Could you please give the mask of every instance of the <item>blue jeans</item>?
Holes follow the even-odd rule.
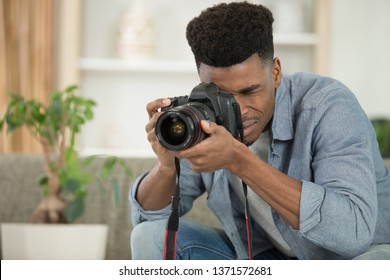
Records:
[[[234,247],[223,230],[214,228],[191,221],[192,222],[181,219],[177,234],[176,247],[177,245],[176,259],[181,260],[232,260],[237,259]],[[133,230],[131,236],[131,243],[132,259],[144,260],[153,259],[163,259],[166,219],[144,222],[136,226]],[[254,259],[289,259],[275,249],[271,249],[254,257]]]
[[[179,229],[177,233],[176,245],[177,249],[176,255],[176,259],[186,260],[191,259],[205,260],[210,259],[216,260],[235,259],[235,252],[232,244],[222,230],[217,229],[207,226],[187,221],[180,219]],[[131,243],[132,259],[138,259],[142,260],[153,259],[163,259],[165,231],[167,221],[164,219],[144,222],[136,226],[133,230],[131,236]]]

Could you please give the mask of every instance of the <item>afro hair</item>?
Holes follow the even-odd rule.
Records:
[[[245,2],[234,2],[230,3],[222,3],[209,8],[201,12],[201,14],[190,21],[187,26],[186,33],[187,40],[194,55],[198,69],[201,63],[214,67],[228,67],[242,62],[257,52],[263,62],[266,63],[273,60],[274,50],[272,28],[272,24],[274,20],[272,14],[266,7]]]

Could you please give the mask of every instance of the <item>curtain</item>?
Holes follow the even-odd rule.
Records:
[[[47,103],[49,93],[52,89],[53,77],[53,48],[54,0],[0,0],[0,114],[3,115],[8,101],[7,93],[11,92],[22,95],[27,99],[33,98],[43,103]],[[10,138],[3,132],[0,136],[0,153],[41,153],[42,151],[38,143],[32,137],[26,129],[15,132]]]

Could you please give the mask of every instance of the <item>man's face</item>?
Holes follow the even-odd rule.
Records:
[[[244,140],[245,144],[249,145],[255,142],[263,131],[266,131],[272,118],[275,106],[275,89],[280,85],[281,79],[281,73],[280,60],[275,58],[272,65],[263,65],[258,54],[254,54],[244,62],[228,67],[219,68],[209,66],[205,64],[201,63],[199,69],[199,74],[201,82],[213,82],[223,90],[232,93],[240,105],[244,130]]]

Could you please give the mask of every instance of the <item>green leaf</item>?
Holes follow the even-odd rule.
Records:
[[[77,119],[77,124],[80,125],[86,124],[85,123],[85,119],[81,116],[77,116],[76,121]]]
[[[77,152],[72,148],[74,147],[69,147],[66,149],[65,156],[65,161],[69,163],[70,162],[77,159]]]
[[[93,156],[89,156],[85,158],[80,161],[80,165],[84,167],[88,166],[99,156],[95,155],[91,155]]]
[[[45,175],[44,175],[39,179],[38,184],[42,187],[43,195],[46,196],[48,195],[48,177]]]
[[[65,211],[65,219],[68,221],[66,222],[72,223],[78,218],[82,215],[85,209],[85,204],[84,197],[81,197],[77,196],[74,200],[69,203],[68,206]]]
[[[9,124],[8,123],[7,130],[7,134],[10,135],[14,133],[20,126],[19,125]]]
[[[87,99],[86,101],[86,105],[89,107],[92,107],[96,105],[96,102],[95,101],[91,99]]]
[[[15,95],[13,95],[10,103],[8,107],[5,115],[4,118],[8,126],[7,131],[10,134],[16,130],[18,128],[25,124],[26,118],[26,107],[25,103],[23,99]]]
[[[45,175],[44,175],[39,179],[38,184],[41,186],[46,186],[48,183],[48,177]]]
[[[92,112],[91,108],[87,107],[84,113],[86,119],[88,120],[92,120],[93,118],[93,110]]]
[[[117,158],[112,156],[113,157],[108,157],[105,161],[102,168],[101,173],[102,178],[106,179],[111,173],[113,169],[114,168],[117,161]]]
[[[121,192],[121,188],[119,184],[117,179],[115,178],[112,183],[113,187],[114,195],[115,199],[115,203],[117,207],[120,207],[121,205],[121,196],[122,198]]]
[[[63,104],[61,99],[60,98],[56,99],[58,98],[54,99],[53,100],[49,108],[48,107],[48,112],[52,119],[55,123],[56,127],[60,127],[61,122],[62,118],[63,110]]]
[[[31,120],[32,124],[37,123],[41,125],[43,124],[46,118],[44,114],[41,113],[41,106],[38,104],[31,104]]]
[[[125,171],[126,175],[131,178],[133,177],[133,174],[131,170],[127,165],[125,161],[126,160],[120,159],[118,159],[119,164],[120,164]]]
[[[69,179],[66,179],[63,186],[64,190],[71,193],[75,193],[80,187],[81,185],[80,181],[72,178],[67,178]]]
[[[66,91],[64,92],[71,93],[77,89],[78,88],[77,85],[72,85],[68,87],[64,90]]]
[[[49,95],[49,99],[52,103],[55,100],[61,99],[62,93],[58,91],[54,91]]]
[[[78,175],[78,179],[80,183],[80,184],[85,185],[86,185],[91,182],[92,177],[91,176],[91,175],[87,173],[83,173],[81,171]]]

